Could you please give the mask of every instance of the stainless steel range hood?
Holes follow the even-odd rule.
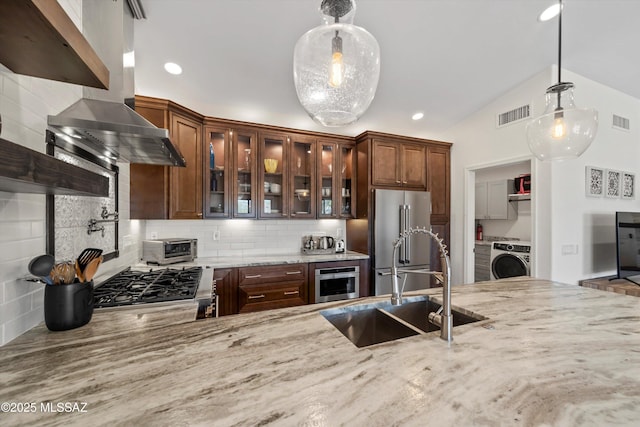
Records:
[[[83,98],[55,116],[48,116],[48,126],[59,136],[63,134],[72,138],[66,140],[74,145],[78,145],[94,154],[106,157],[112,160],[126,161],[132,163],[139,163],[176,166],[185,166],[185,161],[178,149],[171,143],[168,130],[156,127],[123,103],[105,101]]]
[[[133,67],[125,68],[123,64],[123,53],[133,51],[133,17],[125,1],[82,0],[83,33],[96,52],[109,68],[110,74],[110,90],[106,90],[84,87],[82,92],[84,97],[57,115],[48,117],[48,127],[59,137],[63,138],[69,143],[112,162],[117,161],[160,165],[185,166],[185,161],[178,149],[170,139],[168,130],[157,127],[145,119],[123,102],[134,99]]]

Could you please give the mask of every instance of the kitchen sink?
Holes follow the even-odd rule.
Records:
[[[320,313],[341,332],[346,337],[354,344],[358,347],[363,347],[390,341],[411,336],[418,335],[418,331],[394,319],[390,316],[375,307],[363,306],[355,306],[346,308],[325,310]]]
[[[320,312],[326,319],[357,347],[364,347],[436,331],[440,328],[428,322],[428,313],[438,311],[440,304],[433,302],[426,295],[424,297],[407,297],[403,305],[395,306],[388,302],[384,302],[373,304],[367,304],[324,310]],[[483,316],[456,309],[452,309],[454,327],[487,319]]]
[[[424,332],[431,332],[441,329],[428,321],[428,314],[436,311],[442,306],[426,298],[422,300],[407,302],[398,306],[389,305],[384,307],[384,311],[388,312],[400,319],[416,327]],[[452,308],[453,322],[454,327],[487,319],[483,316],[469,313],[469,315],[463,312]]]

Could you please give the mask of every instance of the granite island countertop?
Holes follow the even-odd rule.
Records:
[[[452,344],[440,340],[437,332],[358,349],[318,312],[323,309],[383,300],[379,297],[311,305],[183,323],[178,313],[167,309],[96,312],[90,324],[75,330],[53,333],[41,325],[0,348],[1,383],[0,402],[33,403],[37,410],[31,413],[0,413],[1,425],[283,425],[355,426],[502,425],[636,425],[640,415],[640,298],[524,277],[453,287],[452,305],[486,316],[490,319],[454,328]],[[70,403],[85,412],[58,413],[46,410],[57,407],[51,404]],[[434,289],[409,294],[429,294],[439,301],[442,290]]]

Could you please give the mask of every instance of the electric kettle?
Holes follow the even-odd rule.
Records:
[[[335,240],[333,237],[327,236],[323,236],[318,239],[318,248],[321,249],[328,249],[333,248],[335,244]]]

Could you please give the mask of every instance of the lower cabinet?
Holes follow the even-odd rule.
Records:
[[[307,264],[286,264],[281,265],[254,267],[243,267],[238,269],[238,312],[242,313],[308,304],[307,290],[308,286],[307,273]]]
[[[367,259],[362,260],[334,261],[315,263],[281,264],[264,266],[215,269],[214,278],[218,300],[218,316],[259,311],[315,303],[315,269],[351,266],[360,266],[360,297],[369,296],[369,263]]]
[[[225,269],[214,269],[214,282],[216,286],[216,290],[218,302],[218,316],[230,315],[238,313],[238,268],[227,268]]]

